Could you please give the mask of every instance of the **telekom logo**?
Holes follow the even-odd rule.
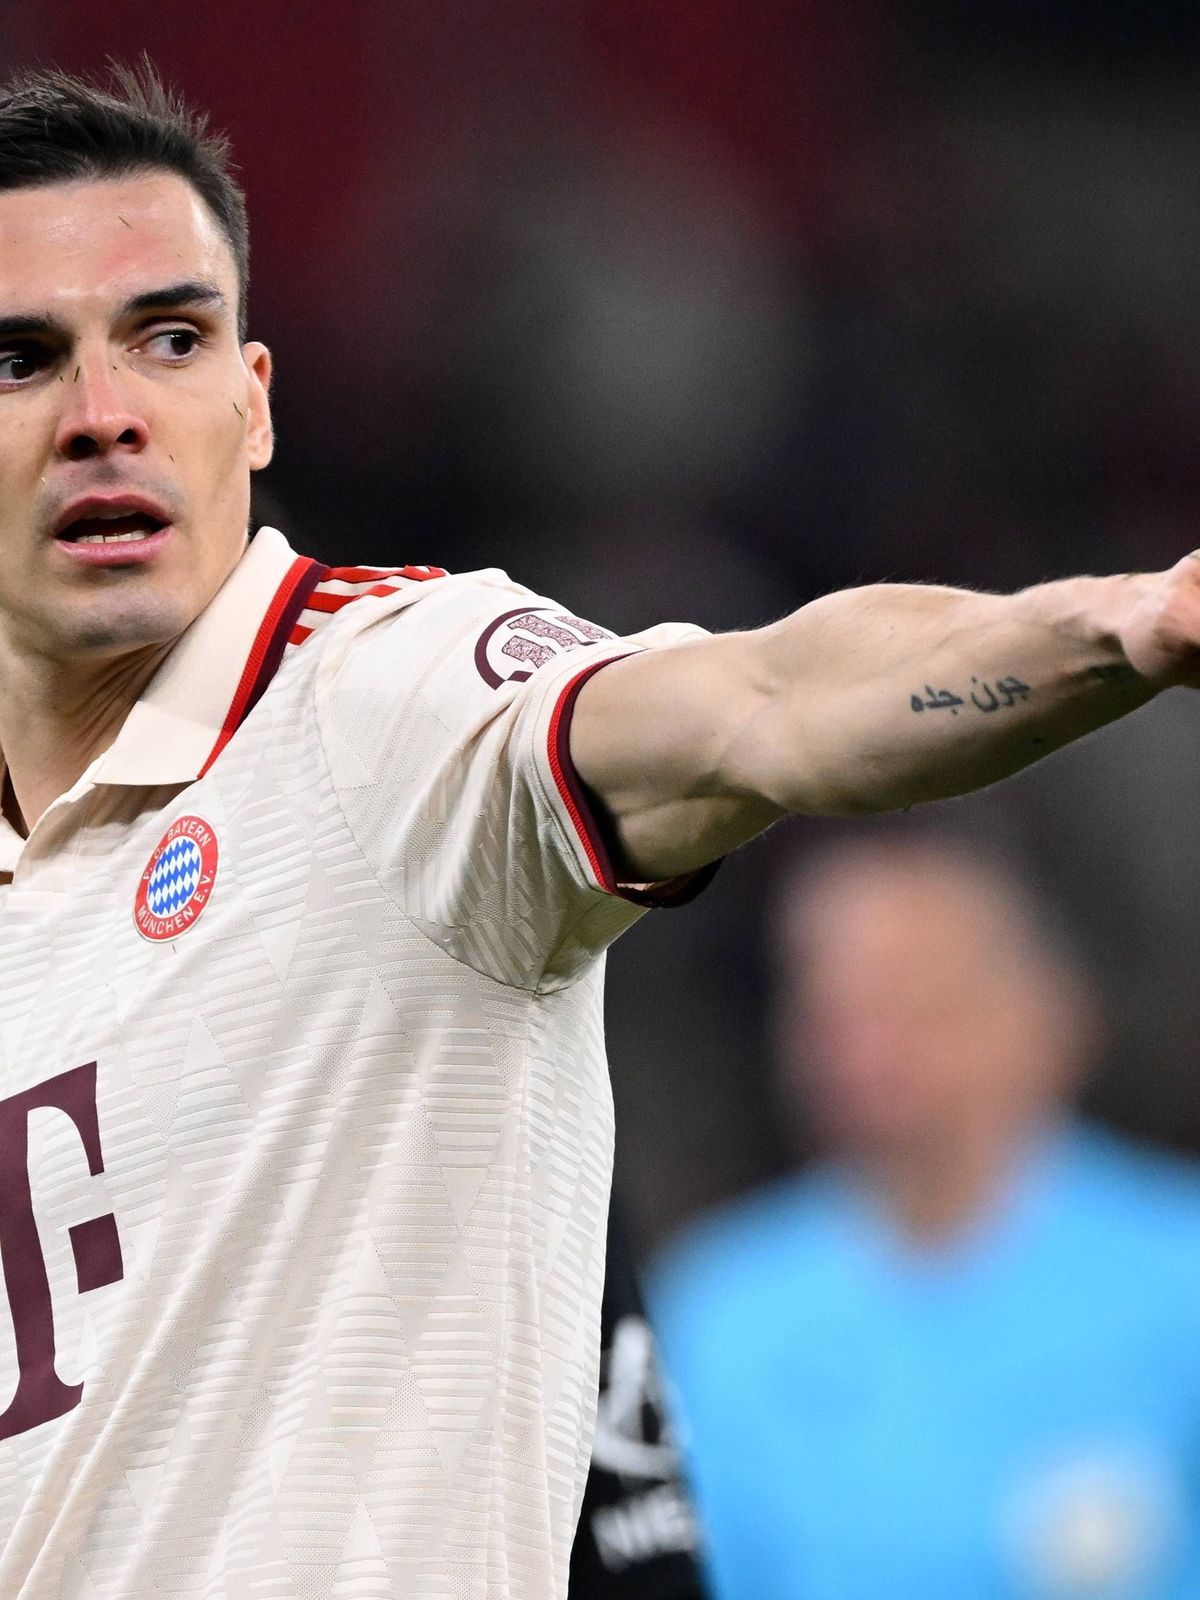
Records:
[[[96,1097],[97,1064],[92,1061],[0,1102],[0,1260],[15,1336],[19,1382],[10,1404],[0,1415],[0,1441],[66,1414],[79,1404],[84,1386],[63,1384],[56,1371],[55,1327],[49,1280],[34,1213],[28,1166],[30,1113],[43,1108],[59,1109],[71,1119],[79,1134],[91,1175],[104,1172]],[[110,1212],[69,1228],[79,1294],[122,1280],[123,1261],[115,1217]]]

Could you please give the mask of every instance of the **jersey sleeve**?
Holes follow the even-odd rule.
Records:
[[[704,630],[671,623],[623,639],[494,572],[442,579],[425,587],[419,602],[394,608],[382,601],[330,640],[316,684],[318,724],[339,801],[351,831],[389,895],[426,935],[458,959],[505,984],[544,990],[568,984],[649,905],[680,903],[695,893],[711,873],[662,885],[630,887],[617,882],[604,836],[570,758],[570,731],[576,700],[586,678],[632,652],[669,647]]]

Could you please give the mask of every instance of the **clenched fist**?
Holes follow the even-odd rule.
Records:
[[[1180,684],[1200,687],[1200,551],[1190,553],[1168,570],[1160,573],[1131,575],[1128,581],[1134,588],[1127,617],[1117,628],[1119,642],[1132,669],[1157,688]]]

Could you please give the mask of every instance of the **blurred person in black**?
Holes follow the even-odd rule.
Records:
[[[662,1382],[654,1333],[647,1319],[623,1209],[615,1199],[609,1220],[601,1334],[601,1384],[592,1456],[572,1555],[569,1588],[570,1600],[703,1600],[708,1591],[699,1569],[700,1532],[688,1485],[684,1482],[668,1399]]]
[[[1200,1176],[1189,1164],[1136,1148],[1077,1119],[1070,1107],[1102,1037],[1098,1000],[1072,951],[1027,887],[976,851],[900,837],[842,845],[789,883],[780,924],[779,1055],[787,1098],[800,1105],[825,1157],[813,1168],[700,1223],[663,1261],[653,1301],[692,1445],[691,1461],[722,1600],[931,1600],[1187,1600],[1200,1592]]]

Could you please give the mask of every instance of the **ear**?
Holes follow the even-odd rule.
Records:
[[[269,394],[272,371],[272,358],[266,346],[258,342],[249,342],[242,347],[242,354],[247,376],[247,444],[250,470],[258,470],[269,464],[273,453],[273,430]]]
[[[1059,1037],[1060,1063],[1058,1089],[1073,1098],[1082,1089],[1089,1071],[1103,1056],[1108,1043],[1106,1019],[1095,993],[1085,979],[1072,973],[1057,979],[1051,1003]]]

